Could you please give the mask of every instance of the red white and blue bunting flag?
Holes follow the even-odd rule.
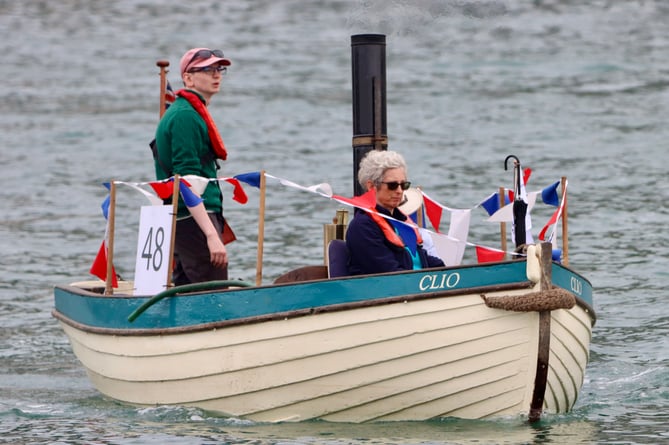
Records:
[[[505,189],[505,206],[500,208],[499,201],[499,191],[490,195],[479,204],[487,212],[490,217],[487,221],[494,222],[509,222],[513,221],[512,206],[514,195],[513,190]],[[539,191],[527,192],[528,206],[528,212],[534,206],[539,195],[544,204],[557,207],[559,204],[559,199],[557,191],[560,182],[558,181]]]
[[[432,238],[440,253],[440,256],[448,266],[460,264],[464,255],[465,249],[468,244],[467,242],[471,218],[471,209],[458,209],[445,206],[441,204],[425,193],[422,189],[418,188],[423,197],[423,202],[428,219],[437,234],[432,236]],[[449,224],[447,236],[440,232],[441,221],[444,209],[450,214]]]
[[[477,259],[478,263],[483,263],[501,261],[505,260],[506,253],[501,250],[477,245],[475,246]]]
[[[560,186],[560,181],[556,181],[555,183],[543,189],[541,193],[542,200],[545,204],[557,207],[560,200],[556,189]]]
[[[441,257],[447,265],[457,265],[461,263],[466,245],[475,245],[466,241],[469,229],[471,209],[455,209],[444,206],[428,197],[421,191],[425,202],[430,201],[428,213],[428,217],[433,225],[439,226],[442,209],[449,211],[451,215],[448,234],[430,231],[426,228],[420,227],[411,220],[405,222],[397,220],[387,215],[379,213],[377,214],[387,219],[394,225],[400,224],[418,229],[424,240],[424,248],[429,244],[434,245],[435,251],[430,254]],[[376,203],[374,191],[369,191],[360,196],[348,197],[334,194],[330,185],[323,183],[311,186],[303,186],[282,178],[276,177],[266,173],[266,177],[276,179],[283,185],[318,194],[348,206],[371,212]]]
[[[108,221],[108,216],[110,204],[111,196],[112,195],[108,194],[103,201],[101,205],[101,207],[102,213],[106,221],[107,219]],[[102,184],[108,190],[110,190],[111,185],[108,181]]]
[[[369,209],[375,206],[376,204],[375,190],[372,189],[361,195],[350,198],[338,195],[331,195],[332,199],[344,204],[355,207],[365,209]]]
[[[181,179],[179,183],[179,190],[185,205],[190,208],[194,207],[198,205],[203,202],[202,198],[197,194],[196,194],[191,190],[190,186],[185,179]]]
[[[421,188],[417,189],[420,191],[423,197],[423,201],[428,219],[435,231],[439,233],[443,211],[444,210],[452,214],[458,212],[469,211],[472,209],[458,209],[449,207],[439,203],[424,192]]]
[[[272,174],[265,173],[265,177],[274,179],[283,185],[305,191],[321,195],[321,196],[329,198],[333,198],[333,191],[331,186],[327,183],[320,183],[315,185],[309,186],[303,186],[287,179],[282,178],[271,175]]]
[[[107,277],[108,240],[109,238],[109,209],[111,196],[108,194],[101,205],[102,213],[106,221],[106,225],[104,238],[101,243],[100,247],[94,259],[89,272],[103,281],[106,281]],[[117,288],[118,286],[118,282],[115,270],[112,263],[112,287]],[[111,184],[107,182],[102,184],[110,191]]]
[[[173,193],[173,177],[163,181],[157,181],[138,183],[115,181],[115,184],[125,185],[145,196],[152,205],[163,205],[163,200],[171,197]],[[90,273],[104,281],[107,279],[107,268],[109,229],[109,223],[108,219],[110,202],[110,195],[107,195],[101,205],[102,212],[107,224],[104,238],[90,269]],[[190,175],[180,179],[179,190],[185,204],[189,207],[193,207],[202,202],[200,196],[210,179]],[[239,180],[234,178],[218,178],[213,181],[224,181],[233,185],[233,200],[243,204],[248,203],[248,198]],[[112,263],[112,287],[118,288],[118,279]],[[142,186],[150,186],[154,193],[145,190]],[[106,188],[110,189],[110,183],[102,183]],[[245,176],[247,182],[251,176]]]
[[[426,214],[434,231],[418,226],[412,221],[404,222],[395,220],[387,215],[379,214],[393,223],[403,224],[420,230],[424,239],[440,247],[441,257],[447,265],[460,265],[466,246],[472,246],[476,248],[478,262],[498,261],[509,255],[522,255],[511,251],[505,252],[498,249],[467,242],[472,210],[478,207],[483,207],[490,217],[487,221],[497,222],[513,220],[511,204],[499,209],[499,197],[497,193],[491,194],[471,209],[461,209],[451,208],[441,204],[419,189],[422,195]],[[213,181],[226,182],[233,186],[233,200],[246,205],[248,198],[241,183],[260,188],[261,172],[250,172],[223,178],[206,178],[190,175],[181,178],[180,193],[188,206],[198,205],[201,194],[208,183]],[[360,196],[348,197],[334,194],[331,186],[326,183],[304,186],[284,178],[277,177],[265,172],[265,177],[276,180],[282,185],[315,194],[338,202],[344,205],[370,211],[375,204],[375,195],[369,192]],[[154,205],[162,205],[164,199],[171,198],[173,191],[173,177],[163,181],[135,182],[116,181],[115,183],[127,186],[141,193]],[[564,190],[561,203],[557,195],[558,181],[540,191],[527,193],[528,211],[533,207],[539,195],[546,205],[560,205],[539,235],[539,239],[543,240],[547,230],[559,220],[566,198]],[[447,234],[442,233],[440,227],[444,212],[449,212],[449,228]],[[513,192],[505,190],[505,203],[513,203]],[[524,179],[526,182],[532,170],[524,169]],[[554,239],[555,227],[548,240]],[[510,217],[505,213],[509,211]],[[149,187],[150,191],[144,188]]]
[[[166,85],[166,89],[164,93],[165,105],[165,110],[167,110],[172,103],[176,100],[176,95],[172,88],[170,83],[168,79]]]
[[[499,192],[495,192],[490,195],[479,204],[488,214],[490,217],[500,210],[500,199]],[[513,193],[511,190],[505,189],[504,198],[504,205],[506,206],[512,202],[512,197]]]
[[[562,198],[558,207],[549,220],[539,233],[538,237],[541,241],[554,242],[556,233],[557,223],[561,218],[564,206],[566,204],[567,198],[566,192],[567,190],[568,181],[565,181],[564,188],[562,192]],[[546,232],[550,226],[554,226],[548,239],[545,239]]]
[[[420,190],[423,195],[423,201],[427,217],[435,231],[438,233],[440,232],[440,227],[442,215],[444,209],[449,210],[431,198]]]
[[[256,188],[260,188],[261,172],[257,171],[255,172],[251,172],[242,174],[234,175],[233,179],[243,182]]]
[[[479,261],[497,261],[504,258],[506,254],[513,256],[520,256],[524,255],[513,251],[505,252],[498,249],[479,245],[467,241],[471,215],[471,211],[482,204],[480,203],[470,209],[459,209],[451,208],[437,202],[421,190],[427,215],[435,231],[435,233],[411,223],[399,222],[418,228],[423,233],[428,233],[434,239],[451,241],[451,252],[455,244],[459,251],[454,259],[458,262],[450,264],[458,264],[462,257],[465,246],[473,246],[477,248],[477,257]],[[311,186],[305,186],[265,173],[266,177],[276,179],[283,185],[318,194],[336,201],[345,205],[355,207],[367,211],[375,204],[374,195],[369,192],[355,197],[346,197],[332,193],[332,189],[329,184],[323,183]],[[546,204],[554,205],[554,194],[559,183],[555,183],[541,191],[528,193],[528,199],[533,205],[539,195]],[[451,214],[448,235],[441,233],[439,228],[444,209]],[[525,168],[524,179],[528,180],[531,170]],[[386,215],[379,214],[385,219],[394,219]],[[509,203],[513,200],[511,192]]]
[[[165,181],[155,182],[149,182],[148,185],[152,187],[156,194],[161,200],[158,206],[163,204],[162,200],[168,199],[172,196],[174,188],[173,185],[173,178],[169,178],[169,179]],[[137,188],[142,184],[132,184]],[[130,183],[124,183],[122,184],[130,185]]]
[[[566,197],[566,182],[563,194],[562,199],[559,198],[557,189],[561,183],[558,181],[539,191],[529,192],[526,193],[528,206],[526,218],[526,239],[528,244],[534,242],[531,233],[531,211],[535,206],[538,197],[540,196],[543,203],[552,206],[559,206],[553,214],[549,221],[539,234],[539,239],[544,241],[545,233],[549,226],[554,225],[561,217],[562,211]],[[512,201],[512,197],[505,206],[495,211],[487,220],[489,222],[504,222],[513,223],[513,208]],[[548,240],[554,242],[555,226]],[[485,199],[491,201],[494,199],[497,203],[499,194],[494,194],[494,198]],[[481,204],[490,215],[490,210]]]
[[[193,175],[187,175],[181,178],[179,188],[181,196],[187,206],[192,207],[198,204],[202,201],[200,197],[209,182],[226,182],[233,186],[233,200],[241,204],[247,204],[248,198],[241,183],[242,181],[255,186],[252,180],[254,176],[259,176],[259,172],[255,174],[237,175],[241,178],[235,177],[226,177],[209,179]],[[135,182],[115,181],[116,184],[127,186],[139,192],[147,198],[152,205],[164,205],[163,200],[170,199],[172,196],[174,188],[173,184],[174,178],[170,178],[161,181],[139,182]],[[144,188],[146,186],[150,187],[152,193]]]

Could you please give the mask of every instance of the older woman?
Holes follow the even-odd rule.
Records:
[[[445,266],[441,259],[428,255],[422,246],[422,240],[418,231],[411,227],[396,221],[406,221],[408,217],[398,209],[402,201],[404,190],[409,189],[411,183],[407,181],[407,170],[405,161],[399,153],[392,151],[382,151],[372,150],[361,160],[358,175],[359,182],[366,190],[375,192],[376,206],[370,209],[356,209],[354,218],[349,225],[346,236],[346,242],[349,253],[348,273],[352,275],[367,274]],[[392,217],[395,221],[385,218],[381,215]]]

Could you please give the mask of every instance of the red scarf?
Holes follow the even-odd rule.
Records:
[[[224,143],[210,114],[209,113],[207,108],[198,95],[186,90],[182,89],[176,92],[176,95],[182,97],[188,101],[203,119],[205,122],[207,127],[210,140],[216,157],[226,161],[227,157],[227,152]]]

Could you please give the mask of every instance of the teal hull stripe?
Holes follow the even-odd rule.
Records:
[[[333,305],[410,295],[462,290],[469,288],[507,284],[526,281],[525,262],[520,261],[433,271],[418,271],[407,273],[288,284],[289,285],[265,286],[166,298],[152,306],[132,323],[128,322],[127,317],[151,297],[94,296],[80,295],[72,292],[66,288],[55,287],[55,309],[64,316],[78,323],[97,328],[138,330],[143,329],[162,329],[182,327],[261,316]],[[591,302],[591,289],[587,281],[560,267],[557,275],[567,284],[574,275],[583,283],[584,293],[588,293]]]

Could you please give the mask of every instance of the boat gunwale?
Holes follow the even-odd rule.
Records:
[[[51,315],[60,321],[81,331],[96,334],[124,336],[149,336],[174,335],[213,330],[234,326],[254,324],[272,321],[357,309],[399,303],[463,295],[463,289],[413,294],[366,300],[286,311],[256,316],[233,319],[180,327],[149,329],[128,329],[102,328],[86,325],[71,319],[54,308]],[[470,295],[531,288],[535,285],[530,281],[525,281],[498,285],[492,285],[468,288],[466,293]],[[577,305],[583,308],[590,316],[592,325],[594,325],[596,319],[592,307],[576,295]],[[61,286],[66,290],[72,289],[85,296],[89,294],[100,296],[84,290],[70,286]]]
[[[399,303],[437,298],[458,296],[464,294],[462,289],[411,294],[365,300],[285,311],[262,315],[225,320],[194,325],[167,328],[147,329],[143,328],[133,329],[101,328],[83,324],[71,319],[54,308],[51,314],[56,318],[75,328],[87,332],[99,334],[130,336],[163,335],[180,334],[225,328],[233,326],[254,324],[271,321],[281,320],[325,313],[336,312]],[[499,285],[492,285],[468,288],[466,294],[479,294],[511,290],[531,288],[534,284],[530,281],[524,281]],[[66,289],[79,289],[68,286],[60,288]],[[191,294],[181,294],[180,297],[186,297]]]

